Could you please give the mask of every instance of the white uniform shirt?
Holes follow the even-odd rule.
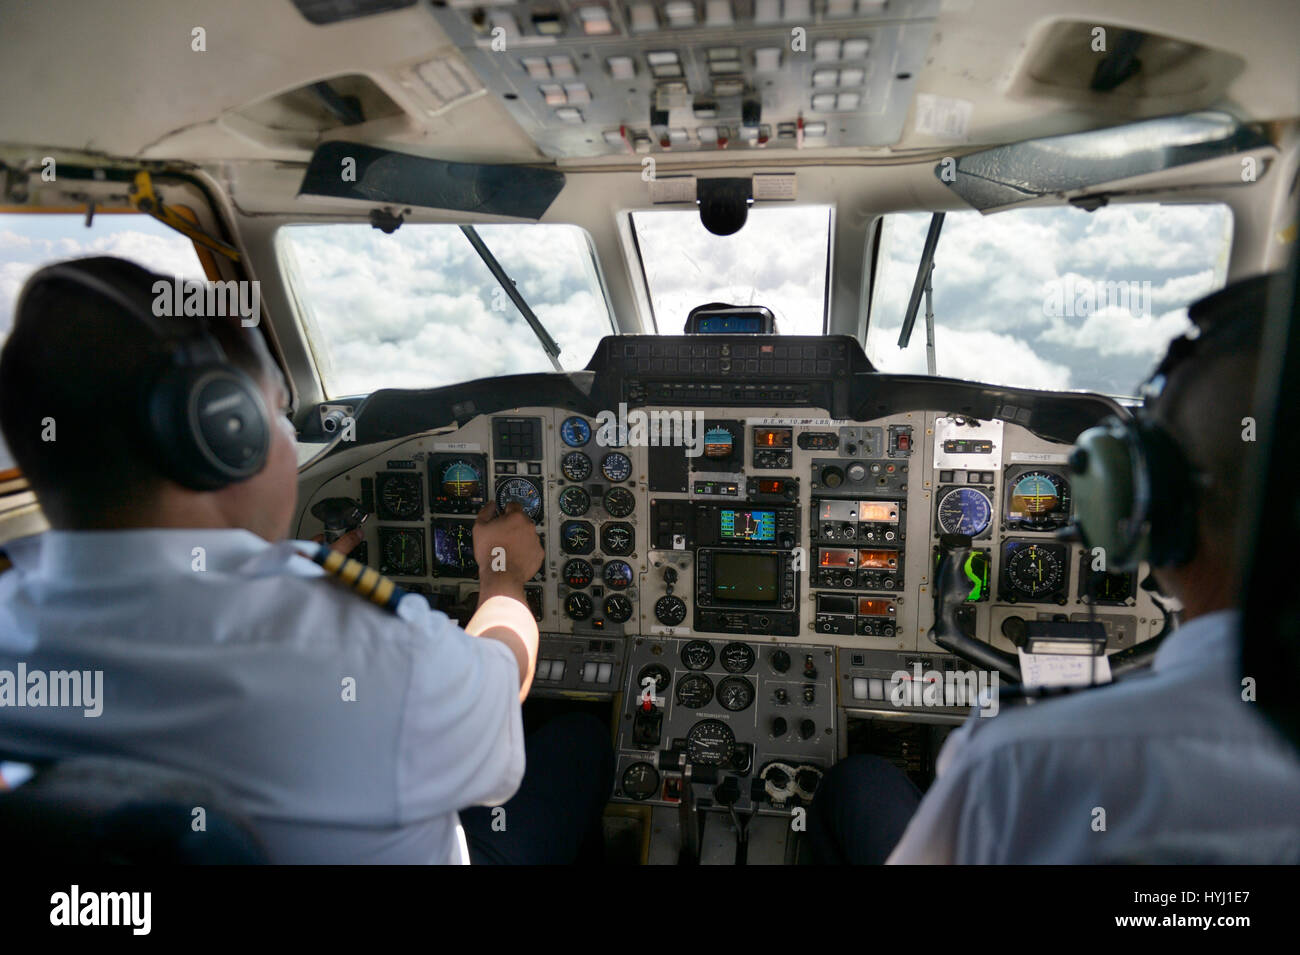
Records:
[[[992,719],[975,716],[947,739],[938,759],[938,776],[889,859],[890,863],[1047,863],[1152,862],[1186,860],[1189,852],[1202,861],[1296,862],[1300,857],[1300,763],[1295,750],[1244,697],[1238,677],[1237,613],[1227,610],[1194,619],[1164,641],[1148,672],[1109,686],[1002,711]],[[1290,691],[1275,676],[1260,674],[1260,692]]]
[[[118,754],[190,771],[221,784],[239,798],[274,862],[433,863],[469,861],[456,809],[503,802],[516,791],[525,769],[518,668],[513,652],[498,641],[470,636],[415,594],[403,600],[396,616],[341,586],[287,541],[272,545],[242,530],[51,531],[4,545],[15,567],[0,576],[0,671],[102,670],[102,715],[86,716],[82,708],[0,706],[0,750],[10,757],[47,758]],[[195,570],[200,547],[207,569]]]

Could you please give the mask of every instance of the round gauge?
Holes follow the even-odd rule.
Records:
[[[721,765],[730,761],[734,751],[735,739],[733,732],[725,723],[714,719],[705,719],[695,724],[687,734],[687,757],[690,762],[703,765]]]
[[[676,596],[668,595],[660,598],[655,602],[654,611],[656,619],[665,626],[678,626],[684,621],[687,610],[686,603]]]
[[[1060,590],[1063,586],[1064,564],[1056,549],[1033,544],[1029,544],[1012,550],[1006,560],[1004,572],[1005,578],[1015,592],[1029,599],[1047,596]]]
[[[438,478],[442,496],[447,499],[458,501],[474,500],[482,497],[482,473],[468,461],[461,459],[446,462],[441,467]]]
[[[433,521],[433,558],[435,575],[460,576],[476,576],[478,569],[474,555],[471,526],[468,522],[452,521]]]
[[[564,565],[561,576],[565,583],[571,588],[579,589],[587,587],[592,581],[594,577],[594,570],[591,564],[585,560],[578,558],[568,560]]]
[[[591,615],[593,608],[592,599],[586,594],[581,592],[573,592],[568,595],[565,602],[565,612],[572,620],[585,620]]]
[[[643,800],[656,796],[659,790],[660,777],[658,772],[651,763],[644,761],[638,761],[628,766],[621,777],[621,787],[624,796],[638,800]]]
[[[570,486],[562,489],[558,500],[560,509],[563,514],[574,517],[580,516],[586,513],[590,505],[590,498],[586,491],[577,486]]]
[[[753,665],[755,661],[755,653],[749,645],[739,642],[733,642],[724,646],[719,654],[723,668],[730,673],[743,673],[748,671]]]
[[[1056,472],[1045,470],[1037,470],[1022,473],[1011,486],[1006,516],[1009,524],[1035,529],[1052,529],[1062,527],[1068,522],[1070,511],[1070,494],[1068,482]]]
[[[382,572],[398,575],[424,575],[423,532],[415,530],[395,530],[387,533],[383,546],[384,567]]]
[[[622,487],[613,487],[608,490],[604,496],[603,503],[604,508],[610,516],[621,518],[629,515],[635,510],[635,498],[631,491]]]
[[[700,640],[693,640],[683,647],[681,653],[682,662],[690,670],[704,670],[711,666],[715,659],[715,655],[712,645],[706,641]]]
[[[958,487],[947,491],[940,499],[937,510],[937,519],[940,530],[947,534],[962,534],[975,537],[983,533],[990,525],[992,518],[992,503],[985,494],[973,488]]]
[[[589,423],[581,417],[572,416],[565,419],[562,423],[560,429],[561,438],[565,445],[572,447],[584,447],[591,439],[591,429]]]
[[[630,619],[633,613],[633,606],[628,598],[620,594],[612,594],[604,602],[604,614],[607,619],[617,623],[623,623]]]
[[[668,687],[671,677],[667,668],[659,664],[648,664],[638,671],[636,685],[641,690],[645,688],[647,678],[653,677],[655,682],[655,695],[661,694]]]
[[[590,554],[594,548],[594,530],[592,525],[585,521],[566,521],[561,524],[561,548],[563,552],[571,554]]]
[[[564,477],[570,481],[579,482],[588,478],[592,472],[592,464],[590,459],[585,453],[578,451],[567,453],[561,460],[561,471]]]
[[[622,452],[610,452],[604,456],[601,462],[601,470],[606,479],[614,483],[620,483],[626,481],[631,477],[632,465],[630,458]]]
[[[630,554],[634,548],[634,531],[631,525],[624,523],[607,523],[602,526],[600,536],[601,548],[605,553],[620,556]]]
[[[417,520],[422,514],[421,478],[416,474],[393,474],[383,477],[379,493],[382,510],[381,518],[395,520]]]
[[[625,589],[632,583],[633,577],[632,568],[626,562],[619,560],[605,562],[602,574],[605,584],[612,589],[619,590]]]
[[[687,675],[679,680],[675,692],[675,698],[678,705],[697,710],[705,708],[712,700],[714,695],[714,689],[711,681],[705,676],[699,674]]]
[[[755,691],[752,683],[744,677],[738,676],[732,676],[724,679],[717,685],[717,696],[720,703],[727,710],[737,712],[746,709],[753,701],[755,697]]]
[[[498,507],[503,510],[512,501],[519,503],[528,517],[535,521],[540,517],[542,503],[540,493],[537,487],[533,482],[521,477],[515,477],[504,481],[497,487],[496,500]]]

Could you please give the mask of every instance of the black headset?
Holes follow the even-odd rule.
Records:
[[[167,283],[167,295],[173,295],[173,281],[111,256],[61,262],[38,270],[27,282],[14,313],[19,316],[38,290],[54,282],[75,285],[113,304],[142,321],[166,349],[166,366],[143,384],[138,412],[140,428],[157,467],[168,477],[187,488],[206,491],[217,490],[255,475],[265,466],[270,443],[271,421],[259,387],[246,372],[232,364],[201,316],[196,329],[192,323],[173,322],[155,313],[153,288],[158,281]]]
[[[1187,312],[1200,334],[1176,337],[1159,365],[1142,387],[1145,405],[1128,418],[1110,417],[1080,435],[1070,459],[1075,516],[1072,527],[1087,548],[1102,547],[1108,568],[1132,571],[1144,559],[1153,566],[1182,566],[1195,556],[1199,497],[1209,478],[1195,468],[1172,434],[1150,413],[1150,404],[1161,391],[1173,369],[1222,341],[1225,334],[1262,321],[1268,295],[1276,294],[1277,275],[1266,274],[1237,282],[1193,304]]]

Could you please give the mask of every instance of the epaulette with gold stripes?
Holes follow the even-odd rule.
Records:
[[[395,613],[399,602],[408,592],[377,571],[322,544],[314,554],[310,555],[312,560],[322,567],[329,575],[358,594],[385,609]]]

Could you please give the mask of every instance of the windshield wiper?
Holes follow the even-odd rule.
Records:
[[[491,273],[514,303],[538,339],[556,371],[563,372],[564,370],[558,359],[561,349],[519,292],[515,284],[483,241],[473,225],[461,225],[460,228]]]
[[[913,287],[898,339],[898,347],[903,350],[908,346],[914,327],[923,291],[926,299],[927,365],[929,374],[936,375],[932,278],[935,252],[946,213],[936,212],[932,216]]]

